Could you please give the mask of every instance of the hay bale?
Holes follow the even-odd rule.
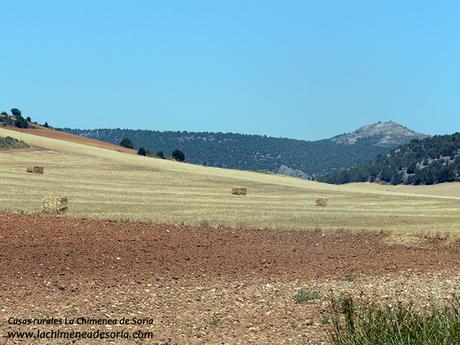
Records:
[[[66,197],[45,196],[42,200],[42,212],[44,213],[57,214],[61,214],[67,211],[68,209],[68,201],[67,197]]]
[[[247,193],[247,188],[241,187],[233,187],[231,193],[233,195],[246,195]]]
[[[317,198],[316,201],[316,207],[326,207],[328,203],[328,199],[326,198]]]
[[[44,167],[40,166],[29,166],[28,168],[27,166],[26,172],[30,173],[43,174],[44,172]]]

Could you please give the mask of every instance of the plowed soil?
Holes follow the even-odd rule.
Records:
[[[82,277],[104,279],[116,276],[142,277],[149,276],[174,277],[178,278],[200,276],[238,278],[257,275],[263,277],[287,276],[306,279],[343,276],[349,273],[359,274],[375,274],[405,270],[427,271],[457,267],[460,263],[460,256],[456,254],[460,247],[455,244],[445,245],[441,240],[431,239],[421,248],[386,244],[387,235],[374,233],[326,233],[307,231],[239,230],[220,228],[196,228],[192,227],[73,219],[36,216],[22,216],[2,214],[0,229],[0,269],[4,276],[30,275]]]
[[[154,330],[157,343],[191,343],[317,344],[328,342],[325,326],[320,323],[321,305],[296,305],[291,298],[296,289],[307,286],[319,289],[323,295],[332,290],[345,288],[375,295],[389,294],[392,286],[405,287],[394,296],[414,296],[423,283],[420,299],[434,291],[447,293],[456,286],[460,255],[460,243],[440,239],[425,239],[417,245],[409,246],[389,243],[387,235],[378,233],[354,233],[297,231],[243,230],[103,221],[27,215],[0,214],[0,300],[1,318],[0,329],[16,329],[5,322],[10,317],[89,315],[100,317],[137,315],[154,318],[154,324],[143,328]],[[61,339],[49,343],[67,343]],[[92,342],[77,340],[82,344]]]

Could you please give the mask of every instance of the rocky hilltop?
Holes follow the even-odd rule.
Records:
[[[418,133],[404,126],[392,121],[385,122],[379,122],[361,127],[353,132],[344,134],[331,138],[332,141],[338,144],[356,144],[359,140],[368,139],[372,140],[374,145],[389,147],[400,145],[415,139],[423,139],[429,136],[427,135]]]

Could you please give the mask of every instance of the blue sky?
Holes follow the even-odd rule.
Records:
[[[95,128],[102,127],[235,132],[308,139],[327,138],[379,120],[393,120],[423,133],[442,134],[460,131],[460,39],[460,1],[249,1],[46,1],[0,1],[1,24],[0,37],[0,111],[18,107],[38,121],[47,121],[56,127]]]

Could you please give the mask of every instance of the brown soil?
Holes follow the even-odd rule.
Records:
[[[97,147],[108,149],[121,152],[136,153],[136,151],[131,149],[108,143],[75,135],[68,133],[59,131],[52,129],[41,127],[24,129],[20,129],[13,127],[8,127],[8,129],[26,133],[34,135],[67,141],[84,144]]]
[[[154,276],[182,278],[195,276],[222,277],[233,279],[251,276],[270,277],[285,276],[308,279],[329,277],[342,277],[350,272],[356,275],[375,274],[410,270],[428,271],[458,267],[460,260],[458,244],[445,245],[442,240],[432,239],[422,248],[386,244],[387,235],[374,233],[359,233],[361,234],[303,231],[244,230],[131,223],[3,214],[1,215],[0,236],[2,247],[0,254],[0,269],[4,276],[17,276],[18,266],[22,275],[63,276],[61,275],[105,279],[115,275],[135,277]]]
[[[316,288],[325,294],[343,285],[357,291],[382,296],[398,290],[396,296],[416,296],[417,289],[425,289],[422,295],[429,295],[434,291],[446,293],[458,285],[457,268],[460,263],[460,244],[439,239],[426,239],[422,247],[389,244],[387,235],[374,233],[327,233],[303,231],[243,230],[73,219],[56,217],[0,214],[0,327],[5,324],[7,329],[19,330],[5,323],[9,317],[37,317],[43,315],[66,317],[74,315],[105,317],[109,316],[126,317],[134,315],[154,318],[155,324],[141,328],[154,331],[157,343],[202,344],[212,343],[297,344],[312,344],[327,343],[326,331],[319,321],[322,305],[298,305],[291,300],[296,289],[307,286]],[[356,283],[345,282],[346,275],[355,277]]]

